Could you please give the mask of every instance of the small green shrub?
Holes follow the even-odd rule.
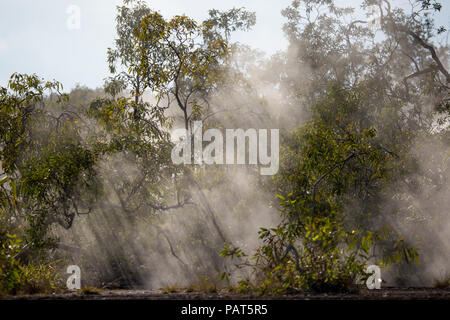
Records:
[[[20,255],[24,255],[27,246],[23,244],[25,242],[16,234],[11,234],[7,232],[5,228],[0,228],[0,294],[25,294],[48,293],[52,292],[60,288],[62,283],[59,278],[56,268],[56,262],[52,263],[37,259],[35,260],[28,258],[26,262]]]
[[[450,288],[450,273],[446,273],[445,275],[440,277],[440,278],[434,280],[433,287],[439,289],[443,289]]]
[[[181,288],[179,286],[175,285],[169,285],[165,287],[162,290],[162,291],[164,294],[175,293],[181,292]]]
[[[101,289],[95,287],[87,286],[83,286],[80,291],[81,294],[86,295],[96,295],[100,294],[101,290]]]
[[[8,260],[3,259],[0,269],[0,294],[26,294],[49,293],[53,292],[62,287],[62,283],[55,269],[54,263],[34,263],[22,264],[17,260],[13,258]]]
[[[192,283],[186,288],[186,292],[198,292],[215,293],[219,291],[220,287],[218,281],[207,276],[200,276],[198,281]]]

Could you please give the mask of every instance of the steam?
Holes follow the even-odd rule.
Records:
[[[444,279],[448,274],[449,270],[448,261],[450,261],[450,217],[449,213],[450,197],[450,156],[449,151],[450,139],[432,135],[416,140],[411,149],[411,156],[416,163],[416,171],[406,178],[408,182],[414,182],[415,189],[407,188],[404,183],[396,183],[393,188],[398,190],[395,197],[385,200],[384,206],[387,212],[394,212],[393,216],[385,216],[386,222],[391,224],[409,243],[419,248],[421,265],[415,265],[405,266],[395,269],[392,273],[397,279],[392,278],[391,284],[425,286],[432,286],[435,281]]]
[[[124,210],[113,184],[132,183],[138,180],[140,175],[139,165],[122,152],[111,156],[105,156],[99,163],[97,169],[105,189],[96,208],[90,214],[77,217],[71,229],[54,231],[60,238],[62,247],[72,249],[68,257],[71,263],[81,266],[83,283],[109,287],[136,287],[155,289],[171,286],[185,287],[207,279],[214,281],[226,268],[229,261],[219,256],[225,242],[239,247],[251,254],[260,245],[257,233],[261,227],[273,227],[279,222],[280,216],[277,208],[270,205],[274,195],[260,182],[262,178],[256,165],[204,165],[199,171],[201,184],[188,186],[187,194],[191,200],[182,207],[161,211],[149,210],[147,215],[136,216]],[[220,123],[223,128],[250,128],[273,129],[286,128],[281,115],[287,113],[283,109],[287,104],[281,92],[255,71],[259,69],[252,65],[254,61],[242,55],[234,57],[236,64],[246,63],[250,68],[245,89],[241,83],[228,84],[218,90],[209,100],[213,101],[204,115],[207,124]],[[175,127],[183,127],[181,121],[175,121]],[[177,110],[173,107],[168,112],[177,115]],[[208,186],[202,190],[197,187],[204,184]]]
[[[149,210],[148,215],[134,216],[123,209],[110,180],[115,179],[122,183],[137,181],[141,169],[123,153],[103,158],[98,165],[99,176],[106,185],[100,207],[88,215],[78,217],[70,230],[56,230],[63,244],[71,248],[77,248],[70,254],[71,263],[80,265],[86,281],[103,286],[140,286],[147,289],[156,289],[168,286],[186,287],[203,279],[216,279],[229,263],[218,255],[226,241],[251,254],[260,244],[256,233],[262,227],[273,227],[280,221],[280,215],[276,207],[272,206],[273,193],[267,189],[255,165],[202,165],[195,171],[205,188],[190,184],[186,193],[191,200],[181,207],[162,211]],[[281,136],[304,123],[311,118],[305,96],[314,91],[309,80],[311,72],[310,66],[294,63],[294,58],[303,47],[291,48],[266,59],[262,53],[241,47],[232,60],[227,82],[209,97],[210,104],[206,106],[201,118],[208,126],[220,129],[235,128],[280,129]],[[413,285],[430,285],[449,270],[450,251],[448,246],[450,242],[450,166],[449,141],[431,134],[424,140],[417,140],[410,148],[411,157],[417,162],[417,171],[406,179],[417,180],[417,189],[411,190],[400,182],[394,185],[395,197],[387,198],[380,205],[385,208],[384,222],[391,225],[410,243],[420,248],[422,266],[401,266],[390,271],[387,277],[391,284],[404,282]],[[176,106],[171,106],[167,111],[175,120],[175,128],[185,127]],[[282,79],[288,77],[296,81],[295,86],[305,95],[297,97]],[[242,78],[236,70],[245,73]]]

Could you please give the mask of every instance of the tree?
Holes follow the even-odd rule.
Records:
[[[75,216],[89,211],[89,203],[95,195],[95,188],[93,184],[95,177],[94,166],[98,155],[82,140],[83,123],[78,115],[68,110],[59,113],[49,108],[49,99],[44,95],[45,91],[56,91],[55,95],[49,97],[59,103],[63,103],[65,97],[59,93],[61,86],[58,82],[43,82],[36,76],[13,74],[6,88],[2,88],[1,97],[1,128],[0,137],[2,145],[0,156],[3,171],[2,202],[9,212],[10,216],[15,218],[17,225],[23,225],[30,245],[35,248],[45,247],[51,239],[46,238],[48,229],[54,222],[69,229]]]
[[[414,237],[403,238],[399,233],[406,221],[414,221],[423,228],[428,227],[415,218],[418,214],[410,209],[413,205],[407,195],[420,196],[419,181],[411,177],[418,169],[418,161],[413,152],[417,141],[426,137],[438,127],[433,137],[444,140],[448,133],[448,125],[444,125],[440,113],[448,100],[447,72],[442,62],[447,58],[447,48],[436,48],[431,42],[436,30],[429,15],[430,10],[439,9],[438,3],[423,2],[422,7],[409,15],[399,8],[393,9],[388,1],[364,1],[363,10],[375,5],[381,13],[380,31],[384,35],[375,41],[374,31],[366,20],[351,20],[352,8],[338,8],[333,1],[295,1],[283,13],[287,20],[284,29],[290,42],[287,53],[274,57],[282,67],[277,74],[270,69],[272,81],[288,92],[288,102],[292,108],[305,108],[312,119],[297,130],[285,135],[280,171],[274,187],[279,196],[282,222],[277,228],[261,230],[260,237],[265,243],[254,256],[253,266],[263,281],[256,283],[262,291],[309,288],[321,290],[343,289],[364,273],[361,263],[377,257],[383,265],[401,261],[411,262],[418,258],[417,241]],[[243,256],[241,249],[230,247],[222,253],[228,256]],[[431,221],[435,219],[430,212],[421,212]],[[442,181],[435,180],[437,189],[442,188]],[[387,225],[387,221],[395,223],[397,230]],[[343,23],[345,16],[350,18],[350,23]],[[368,11],[369,19],[373,19],[373,11]],[[428,236],[424,243],[434,243]],[[399,206],[404,216],[398,217]],[[447,170],[441,166],[435,172]],[[406,199],[396,203],[395,199]]]

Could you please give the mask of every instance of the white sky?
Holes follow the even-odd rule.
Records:
[[[56,79],[61,82],[66,90],[72,88],[77,83],[91,87],[102,86],[104,78],[108,76],[106,57],[106,49],[112,46],[115,35],[115,22],[116,6],[123,2],[118,0],[0,0],[0,86],[5,86],[9,77],[13,72],[34,73],[48,80]],[[271,54],[286,47],[287,43],[282,31],[282,26],[285,21],[280,12],[290,4],[291,0],[170,0],[146,0],[151,8],[159,11],[168,17],[178,14],[185,14],[199,20],[206,18],[208,10],[212,8],[224,10],[242,6],[257,13],[257,23],[252,31],[235,35],[233,40],[248,44]],[[77,5],[81,10],[81,29],[69,30],[67,26],[69,15],[66,11],[72,5]],[[444,1],[444,12],[440,14],[439,23],[448,26],[450,17],[450,6]],[[348,5],[358,6],[359,0],[344,1]]]

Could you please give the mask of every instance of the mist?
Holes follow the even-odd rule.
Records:
[[[37,78],[13,77],[9,86],[2,91],[3,123],[15,136],[0,131],[2,154],[1,162],[5,212],[11,215],[5,222],[28,242],[24,262],[39,261],[43,251],[49,260],[81,267],[83,285],[111,289],[215,291],[228,288],[249,292],[254,289],[270,295],[290,290],[334,291],[351,290],[368,264],[381,265],[383,285],[398,287],[431,287],[450,278],[450,218],[449,51],[442,39],[445,28],[429,17],[441,10],[420,1],[410,8],[386,1],[366,0],[355,10],[332,5],[333,1],[293,1],[281,12],[288,48],[269,55],[244,43],[231,42],[233,32],[249,32],[255,25],[257,16],[244,8],[209,12],[208,18],[200,22],[185,16],[166,17],[142,1],[126,2],[117,8],[116,38],[111,48],[105,48],[109,73],[102,88],[77,86],[66,95],[56,85],[46,84]],[[174,161],[173,151],[180,137],[194,135],[196,130],[215,129],[228,139],[229,130],[279,130],[279,151],[274,140],[267,147],[270,164],[251,163],[251,139],[243,138],[246,164],[228,164],[228,141],[223,140],[224,162],[191,164]],[[375,24],[353,18],[376,20]],[[25,110],[31,104],[33,112]]]

